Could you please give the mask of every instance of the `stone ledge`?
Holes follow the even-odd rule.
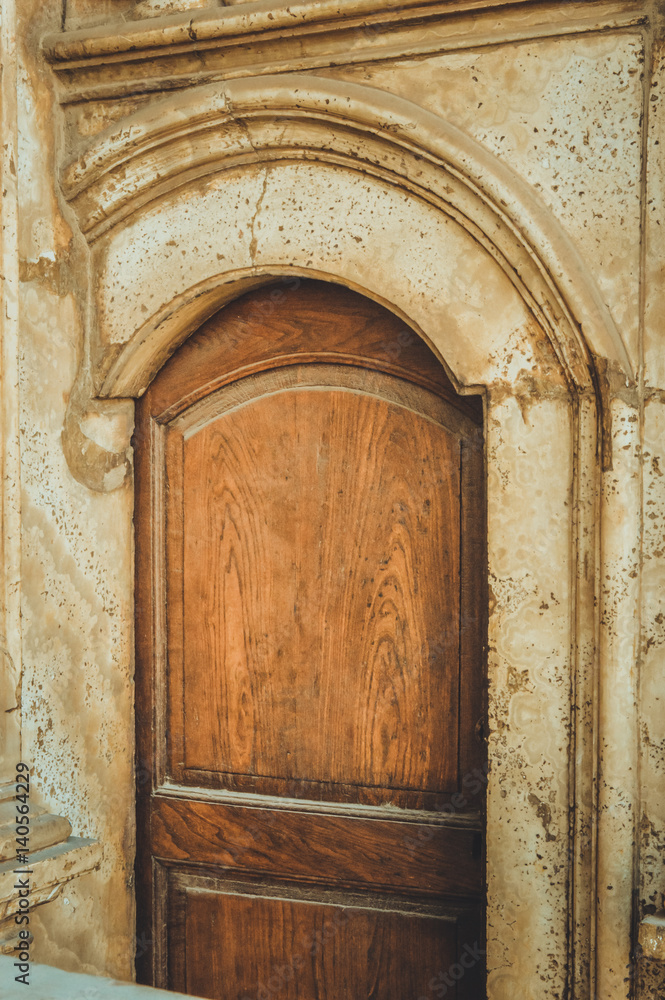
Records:
[[[78,876],[98,868],[102,857],[102,846],[98,842],[84,838],[70,837],[65,841],[30,854],[29,861],[30,881],[30,909],[48,902],[56,897],[67,882]],[[14,920],[16,911],[17,893],[15,887],[18,866],[15,859],[0,863],[0,954],[13,951],[18,928]]]
[[[259,0],[248,5],[234,4],[232,9],[215,5],[175,12],[136,21],[118,20],[110,25],[99,25],[50,34],[44,38],[42,45],[46,58],[56,65],[76,63],[88,59],[96,60],[179,45],[191,47],[193,43],[204,43],[237,36],[287,30],[290,34],[301,25],[309,27],[321,24],[340,23],[354,17],[361,19],[376,18],[385,21],[403,20],[409,17],[424,17],[431,12],[439,13],[442,8],[448,14],[471,9],[474,13],[497,7],[525,7],[525,0],[440,0],[414,0],[406,4],[401,0],[297,0],[293,3],[276,3],[272,0]]]
[[[60,98],[64,103],[103,99],[153,90],[170,90],[197,82],[212,82],[232,77],[299,71],[343,63],[382,59],[395,53],[415,55],[514,40],[583,31],[614,30],[646,22],[643,0],[597,0],[592,4],[576,0],[541,2],[537,0],[378,0],[297,0],[291,3],[255,0],[251,2],[189,10],[136,21],[115,20],[100,26],[50,34],[43,39],[43,53],[60,79]]]
[[[42,851],[51,846],[65,842],[71,833],[71,825],[66,818],[52,814],[48,814],[44,809],[31,808],[29,814],[29,850],[32,855]],[[10,818],[3,822],[0,814],[0,865],[7,863],[14,864],[17,836],[15,822],[16,816],[14,803],[2,803],[0,809],[5,805],[11,805],[14,810]]]
[[[37,805],[31,797],[27,817],[29,833],[27,851],[32,855],[54,845],[65,842],[72,832],[71,823],[64,817],[48,813],[46,808]],[[17,847],[17,833],[16,824],[20,817],[18,808],[25,808],[17,801],[15,782],[0,785],[0,872],[5,862],[14,863]]]
[[[2,995],[3,1000],[48,1000],[183,1000],[184,994],[164,991],[106,978],[69,972],[43,965],[30,965],[29,986],[27,990],[24,985],[14,982],[13,958],[0,956],[0,980],[3,984]]]

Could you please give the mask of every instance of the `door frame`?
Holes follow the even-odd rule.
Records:
[[[90,447],[80,459],[82,427],[91,409],[117,426],[127,419],[128,398],[140,395],[162,363],[205,318],[248,288],[282,276],[287,283],[303,275],[340,282],[388,306],[433,348],[459,390],[485,392],[490,605],[489,609],[488,990],[491,1000],[515,997],[625,995],[630,958],[631,921],[637,743],[612,749],[615,731],[636,732],[634,653],[622,636],[638,607],[639,429],[630,360],[596,286],[571,242],[533,190],[484,149],[434,114],[373,88],[286,74],[196,88],[162,100],[124,120],[118,132],[93,141],[67,173],[73,207],[90,244],[95,282],[88,341],[64,431],[65,454],[76,477],[103,492],[131,481],[131,454],[126,445]],[[208,155],[210,131],[225,139],[214,163]],[[131,490],[127,489],[126,518],[131,519]],[[123,171],[124,184],[114,183],[114,170]]]

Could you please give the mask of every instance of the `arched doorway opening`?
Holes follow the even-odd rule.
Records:
[[[436,356],[403,321],[376,303],[340,285],[291,277],[249,293],[212,316],[166,363],[136,406],[137,739],[143,774],[154,778],[138,783],[138,921],[151,946],[139,962],[141,980],[206,997],[373,995],[380,999],[446,995],[478,999],[484,990],[484,649],[487,568],[481,398],[458,395]]]

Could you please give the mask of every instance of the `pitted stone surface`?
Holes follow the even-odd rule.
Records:
[[[248,161],[207,178],[187,177],[132,209],[89,247],[60,186],[58,171],[109,124],[156,105],[172,91],[87,96],[62,110],[38,39],[61,31],[61,3],[27,0],[20,5],[18,112],[2,90],[3,130],[17,120],[20,140],[3,161],[3,191],[18,183],[20,271],[5,228],[2,265],[6,352],[16,302],[20,340],[20,406],[3,413],[8,470],[20,454],[16,423],[20,422],[23,635],[3,683],[7,710],[22,708],[22,747],[49,811],[68,817],[76,835],[96,838],[104,848],[99,869],[69,883],[66,892],[34,913],[35,957],[66,969],[131,978],[136,936],[133,905],[133,598],[131,478],[122,467],[110,493],[93,492],[71,475],[59,436],[89,351],[122,368],[122,349],[136,344],[135,372],[151,367],[138,342],[154,321],[157,362],[203,318],[203,310],[274,271],[340,280],[392,306],[425,335],[462,386],[484,386],[487,401],[490,609],[490,771],[488,812],[490,1000],[625,999],[636,982],[638,1000],[661,1000],[665,973],[653,960],[629,966],[632,893],[638,892],[640,915],[662,909],[665,826],[661,792],[665,766],[663,627],[665,480],[665,331],[662,324],[663,212],[662,42],[651,32],[649,4],[527,5],[522,36],[451,50],[450,31],[436,53],[391,52],[372,62],[311,67],[301,39],[291,44],[284,72],[360,83],[405,98],[458,127],[537,196],[576,250],[630,353],[636,382],[614,367],[597,396],[583,321],[552,315],[525,290],[518,264],[489,249],[464,214],[426,186],[443,172],[419,150],[421,177],[395,169],[399,153],[372,168],[332,161],[332,126],[320,125],[317,142],[326,155],[273,162],[259,156],[260,122],[240,127]],[[67,5],[67,28],[97,22],[100,31],[144,17],[155,27],[169,11],[199,10],[197,0],[78,0]],[[99,449],[124,450],[131,421],[131,401],[108,422],[101,408],[75,410],[83,432]],[[378,115],[371,128],[393,137],[406,162],[410,130]],[[549,37],[528,38],[536,6],[554,11]],[[562,32],[567,17],[585,18],[604,17],[604,30]],[[599,814],[594,814],[594,747],[600,746]],[[565,352],[564,327],[579,333],[574,366]],[[283,135],[314,142],[299,118]],[[15,596],[9,540],[4,557],[9,597]],[[116,86],[119,62],[103,63],[104,83]],[[597,440],[595,406],[603,409],[604,455]],[[187,135],[172,155],[184,164],[189,151]],[[131,990],[95,979],[85,989]],[[569,969],[572,923],[578,964]],[[630,6],[646,24],[626,26]],[[516,215],[509,224],[525,233],[528,221]],[[5,26],[13,16],[11,0],[2,6]],[[371,33],[354,40],[358,48],[377,40]],[[588,938],[595,898],[596,939]],[[578,916],[568,915],[572,883]],[[208,85],[208,76],[192,77],[192,87]],[[14,42],[4,28],[3,55]],[[543,282],[560,280],[543,266]]]
[[[510,46],[451,53],[422,60],[325,70],[318,73],[370,84],[408,97],[468,132],[533,186],[576,242],[630,346],[633,359],[638,357],[638,323],[642,77],[644,60],[642,37],[607,33],[566,40],[552,39],[524,42]]]

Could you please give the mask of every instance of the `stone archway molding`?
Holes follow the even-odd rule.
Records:
[[[405,242],[425,217],[452,220],[486,253],[485,275],[501,270],[552,347],[570,387],[588,388],[593,377],[591,356],[604,358],[615,371],[633,376],[627,350],[594,281],[569,237],[528,184],[462,131],[415,104],[374,88],[302,75],[285,74],[206,85],[169,96],[128,117],[93,140],[62,171],[62,188],[92,249],[93,272],[100,286],[90,332],[90,363],[82,366],[70,403],[63,440],[73,474],[95,490],[115,489],[130,472],[126,413],[100,401],[103,397],[138,396],[173,350],[198,325],[243,288],[294,268],[351,284],[350,275],[323,254],[318,267],[310,260],[261,255],[258,217],[263,206],[267,173],[296,162],[349,172],[395,191],[407,206],[419,205],[420,212],[405,213],[402,237]],[[110,274],[123,266],[115,251],[160,204],[171,203],[223,174],[264,168],[263,189],[249,194],[255,201],[255,214],[243,220],[252,228],[244,258],[219,266],[214,259],[184,282],[173,280],[173,292],[142,315],[118,308],[118,288]],[[436,348],[436,339],[426,322],[416,324],[409,310],[361,282],[357,287],[404,315]],[[380,214],[371,233],[365,224],[362,254],[372,253],[371,242],[385,239]],[[225,205],[229,223],[222,239],[229,240],[243,225]],[[491,310],[477,310],[465,323],[496,322]],[[146,306],[145,288],[125,289],[125,297]],[[426,246],[422,267],[430,270],[438,248],[433,238],[428,261]],[[303,238],[284,231],[283,246]],[[452,374],[462,386],[469,380],[452,366]],[[175,261],[154,261],[168,270]]]
[[[539,316],[566,328],[555,335],[562,351],[566,339],[578,346],[583,357],[586,344],[593,354],[614,361],[630,376],[633,370],[623,341],[596,284],[570,238],[530,186],[492,154],[458,128],[411,102],[371,87],[298,74],[285,74],[229,81],[185,90],[134,114],[98,137],[62,170],[62,187],[90,243],[156,199],[184,184],[238,164],[298,158],[349,164],[376,176],[382,176],[439,204],[476,236],[514,280]],[[568,347],[565,363],[575,366]]]
[[[598,890],[595,883],[594,806],[597,609],[595,581],[598,529],[597,383],[632,379],[631,359],[596,285],[568,236],[529,186],[465,134],[420,107],[375,89],[304,75],[283,75],[200,86],[156,102],[96,138],[62,172],[62,188],[89,243],[91,256],[91,317],[84,360],[70,402],[62,443],[74,476],[101,493],[115,489],[131,477],[130,405],[180,343],[227,300],[277,275],[321,277],[346,284],[392,308],[433,346],[461,391],[484,386],[487,401],[488,543],[492,600],[489,631],[490,774],[488,788],[488,931],[489,995],[494,1000],[592,996],[594,939],[602,995],[621,997],[629,947],[630,880],[623,877],[632,846],[631,759],[610,761],[602,775]],[[623,707],[617,682],[631,667],[611,628],[604,626],[599,726],[607,735]],[[630,562],[629,541],[611,495],[603,510],[603,566]],[[613,399],[615,440],[636,434],[633,409]],[[604,621],[612,621],[614,597],[603,594]]]

